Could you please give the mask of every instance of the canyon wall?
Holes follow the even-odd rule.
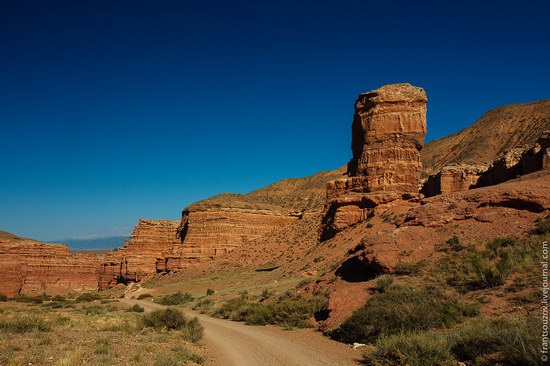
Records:
[[[427,98],[423,89],[407,84],[385,85],[376,90],[360,95],[355,104],[355,112],[352,125],[352,148],[353,156],[348,164],[347,177],[327,183],[327,200],[322,227],[322,239],[328,239],[339,231],[367,218],[375,207],[403,198],[417,197],[420,186],[420,177],[422,169],[420,154],[426,132],[426,108]]]
[[[76,254],[70,253],[67,246],[58,244],[47,244],[32,240],[14,237],[17,239],[0,239],[0,293],[10,297],[18,295],[27,295],[81,293],[98,289],[98,269],[103,260],[102,256],[91,254]]]
[[[166,262],[182,245],[177,235],[177,230],[179,225],[179,221],[173,220],[152,220],[140,219],[138,223],[131,234],[130,239],[126,241],[124,247],[112,251],[107,254],[104,262],[101,266],[99,280],[99,288],[104,289],[109,288],[118,283],[138,282],[147,277],[166,270]]]

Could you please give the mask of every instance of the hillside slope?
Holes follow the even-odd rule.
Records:
[[[327,182],[341,177],[346,170],[345,166],[335,170],[327,171],[303,178],[288,178],[272,184],[247,194],[237,194],[225,193],[194,203],[188,207],[190,211],[213,209],[222,207],[231,208],[262,209],[292,211],[318,211],[322,210],[326,196],[326,186]]]
[[[498,154],[517,146],[534,143],[544,130],[550,129],[550,100],[543,100],[531,103],[507,105],[490,110],[472,125],[454,134],[433,141],[427,144],[421,152],[424,167],[428,174],[438,170],[443,166],[455,163],[480,164],[489,164],[493,162]]]

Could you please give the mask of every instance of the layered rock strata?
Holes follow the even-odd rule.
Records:
[[[180,254],[179,264],[174,264],[180,268],[188,267],[202,261],[226,254],[244,243],[258,238],[299,219],[303,215],[292,210],[282,208],[273,205],[233,201],[231,205],[220,204],[215,198],[205,202],[200,202],[184,209],[179,229],[179,235],[183,244]]]
[[[78,254],[70,253],[67,246],[58,244],[47,244],[28,239],[18,238],[14,239],[0,239],[0,293],[10,297],[18,295],[32,295],[47,294],[52,295],[93,291],[98,290],[98,270],[103,260],[102,256],[91,254]]]
[[[424,196],[429,197],[444,193],[454,192],[468,190],[476,187],[480,176],[489,168],[485,165],[454,164],[454,165],[444,167],[436,174],[429,176],[422,187],[421,192]]]
[[[174,253],[179,253],[181,246],[181,242],[177,235],[177,229],[179,225],[179,221],[173,220],[151,220],[141,219],[135,227],[129,240],[126,241],[124,247],[108,253],[101,267],[99,283],[100,283],[100,289],[105,289],[111,287],[117,283],[137,282],[157,273],[165,271],[169,260],[173,257]]]
[[[426,132],[426,108],[427,98],[423,89],[407,84],[386,85],[379,89],[360,95],[355,104],[355,112],[352,125],[352,148],[353,156],[348,164],[347,177],[327,183],[327,200],[322,227],[322,239],[328,239],[337,232],[368,217],[375,207],[392,202],[402,197],[409,198],[418,195],[422,168],[420,153]]]
[[[532,173],[537,171],[550,169],[550,131],[545,131],[537,141],[531,146],[516,148],[509,151],[502,155],[490,166],[488,170],[481,175],[477,187],[483,187],[498,184],[517,177],[521,175]]]

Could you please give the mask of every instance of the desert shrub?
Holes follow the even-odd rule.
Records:
[[[534,318],[511,318],[483,319],[463,325],[449,334],[448,341],[452,351],[459,360],[472,362],[477,365],[492,365],[496,364],[515,365],[535,365],[540,363],[540,352],[539,347],[541,326],[540,319]]]
[[[173,355],[162,353],[161,353],[157,355],[154,366],[171,366],[178,365],[178,361]]]
[[[202,313],[206,313],[207,312],[211,309],[215,302],[211,299],[203,299],[199,301],[193,306],[193,310],[196,310]]]
[[[96,300],[100,300],[101,298],[102,297],[98,294],[89,292],[91,293],[85,293],[78,296],[75,300],[77,302],[90,302]]]
[[[189,319],[185,325],[181,330],[182,338],[187,341],[194,343],[198,343],[203,337],[204,333],[204,329],[197,317],[192,317],[194,318]]]
[[[246,317],[251,310],[251,308],[258,305],[258,304],[248,301],[248,297],[242,295],[239,297],[230,299],[226,301],[214,311],[213,315],[226,319],[229,319],[237,321],[244,321]]]
[[[131,311],[140,313],[144,312],[144,308],[138,304],[134,304],[130,309]]]
[[[95,352],[96,354],[107,355],[109,352],[111,344],[110,340],[106,338],[98,338],[96,341],[96,347]]]
[[[206,296],[210,296],[214,295],[215,291],[213,289],[209,288],[206,291]]]
[[[84,306],[81,310],[83,312],[87,315],[101,315],[107,313],[108,309],[104,307],[99,305],[92,305],[88,306]]]
[[[49,296],[44,294],[45,295],[32,296],[20,295],[13,297],[13,301],[24,303],[42,304],[44,300],[45,301],[49,300],[50,298]]]
[[[171,330],[175,330],[180,329],[186,324],[187,320],[185,315],[179,310],[175,308],[169,308],[165,309],[154,310],[150,313],[143,316],[142,321],[145,326],[158,329],[165,328]]]
[[[162,329],[173,330],[181,330],[183,339],[193,342],[198,342],[203,337],[203,328],[198,319],[199,318],[194,318],[190,319],[177,308],[169,308],[165,309],[159,309],[143,316],[142,320],[143,326],[154,328],[158,330]]]
[[[51,298],[52,301],[60,302],[64,302],[68,300],[63,296],[61,295],[57,295]]]
[[[454,252],[458,252],[464,249],[465,249],[460,240],[457,236],[453,236],[453,237],[449,239],[442,245],[440,245],[436,247],[436,251],[447,252],[451,251]]]
[[[543,219],[539,220],[535,225],[533,229],[529,232],[534,235],[539,235],[550,234],[550,215]]]
[[[8,300],[7,296],[1,293],[0,294],[0,302],[6,302]]]
[[[430,287],[416,288],[409,286],[395,284],[388,287],[384,292],[375,294],[367,300],[364,306],[355,311],[342,325],[332,332],[331,336],[335,339],[349,343],[358,342],[372,342],[382,335],[387,336],[408,331],[420,331],[451,326],[462,321],[464,317],[476,315],[478,310],[475,306],[459,303],[456,298],[448,296],[439,289]]]
[[[243,321],[248,324],[263,325],[271,324],[276,325],[282,325],[288,327],[307,327],[310,325],[309,320],[317,312],[326,308],[328,300],[323,296],[302,297],[294,298],[279,298],[267,303],[260,303],[249,301],[245,295],[240,297],[228,300],[219,307],[214,313],[215,316],[226,318],[236,321]]]
[[[397,266],[394,272],[397,275],[418,275],[425,266],[426,268],[427,262],[424,260],[415,263],[401,262],[397,265]]]
[[[144,294],[140,294],[137,299],[140,300],[147,298],[151,298],[152,296],[151,294],[147,293],[142,293]]]
[[[501,286],[505,283],[512,273],[519,271],[525,272],[535,265],[539,255],[538,251],[539,241],[536,237],[527,237],[519,243],[516,238],[498,238],[486,243],[484,250],[478,251],[473,247],[458,253],[449,254],[440,260],[435,269],[434,275],[442,277],[449,284],[464,292]]]
[[[272,295],[268,289],[264,289],[261,294],[261,299],[262,301],[265,300],[269,299]]]
[[[371,351],[365,353],[364,363],[373,366],[385,366],[404,365],[410,366],[443,365],[448,364],[454,359],[444,336],[427,333],[402,333],[387,337],[382,337],[376,341],[376,347]]]
[[[170,294],[166,295],[160,298],[159,303],[165,305],[183,305],[188,303],[194,300],[194,298],[191,294],[187,293],[177,292],[178,293]]]
[[[379,292],[384,292],[388,287],[392,285],[394,281],[394,277],[390,275],[385,274],[378,277],[375,281],[375,286],[372,290]]]
[[[200,355],[189,350],[186,347],[182,346],[177,346],[179,347],[175,347],[171,350],[176,354],[178,360],[185,363],[190,362],[191,362],[202,365],[206,360],[204,356]]]
[[[310,319],[318,312],[326,308],[328,300],[325,296],[313,296],[311,297],[301,297],[294,299],[288,299],[260,305],[252,307],[244,320],[248,324],[264,325],[273,324],[282,325],[286,327],[306,327],[310,326]]]
[[[35,316],[19,316],[9,319],[0,319],[0,331],[8,333],[24,333],[36,331],[41,332],[50,331],[51,327],[49,323],[42,318]]]

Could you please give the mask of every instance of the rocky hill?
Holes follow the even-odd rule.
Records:
[[[542,132],[550,129],[550,100],[542,100],[533,103],[507,105],[490,110],[472,125],[452,135],[438,139],[426,144],[421,153],[424,169],[430,174],[439,170],[443,167],[451,164],[462,163],[476,165],[489,165],[502,153],[515,147],[532,144],[540,137]]]

